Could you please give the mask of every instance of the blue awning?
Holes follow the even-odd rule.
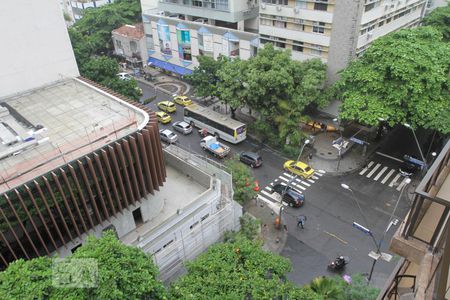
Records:
[[[169,71],[176,73],[183,76],[185,75],[192,74],[192,70],[190,70],[186,68],[164,61],[151,57],[150,56],[146,64],[151,64],[156,67]]]

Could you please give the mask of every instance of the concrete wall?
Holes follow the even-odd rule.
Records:
[[[51,83],[64,78],[78,76],[79,73],[63,17],[63,13],[57,1],[51,0],[32,1],[28,0],[17,0],[13,1],[0,1],[0,28],[2,28],[2,45],[0,49],[1,67],[0,74],[0,98]]]
[[[341,0],[336,2],[334,10],[328,59],[327,78],[329,83],[336,81],[339,77],[337,73],[346,67],[350,60],[356,56],[356,46],[362,12],[364,7],[364,1],[360,0]]]

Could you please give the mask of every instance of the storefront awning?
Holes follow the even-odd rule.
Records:
[[[192,70],[164,61],[151,57],[150,56],[146,64],[150,65],[169,71],[176,73],[183,76],[185,75],[192,74]]]

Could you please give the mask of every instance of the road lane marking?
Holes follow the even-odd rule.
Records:
[[[306,179],[310,182],[313,183],[315,183],[315,181],[310,179]]]
[[[316,172],[314,174],[321,177],[321,176],[325,175],[324,174]]]
[[[325,233],[331,236],[332,237],[336,238],[337,240],[346,245],[348,244],[348,242],[340,238],[334,234],[331,233],[327,231],[322,231]]]
[[[279,202],[279,199],[275,198],[278,194],[279,193],[269,193],[263,190],[263,191],[260,192],[266,197],[272,198],[275,202]]]
[[[387,166],[383,168],[377,175],[374,179],[375,181],[379,181],[378,180],[388,168]]]
[[[391,169],[387,175],[385,176],[381,182],[383,184],[387,183],[386,182],[395,171],[395,169]]]
[[[360,175],[364,175],[364,173],[375,163],[372,161],[358,174]]]
[[[393,187],[394,184],[398,179],[401,175],[399,172],[390,183],[389,186],[389,187]]]
[[[318,180],[319,178],[315,176],[312,176],[313,179]]]
[[[317,171],[323,174],[325,174],[327,172],[323,170],[319,170]]]
[[[372,176],[381,165],[379,162],[367,175],[366,177],[369,178]]]

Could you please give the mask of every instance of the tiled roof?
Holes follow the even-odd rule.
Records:
[[[125,25],[119,28],[113,30],[112,33],[128,37],[130,38],[139,39],[143,38],[145,34],[144,31],[143,24],[141,23],[137,23],[139,24],[131,25]]]

